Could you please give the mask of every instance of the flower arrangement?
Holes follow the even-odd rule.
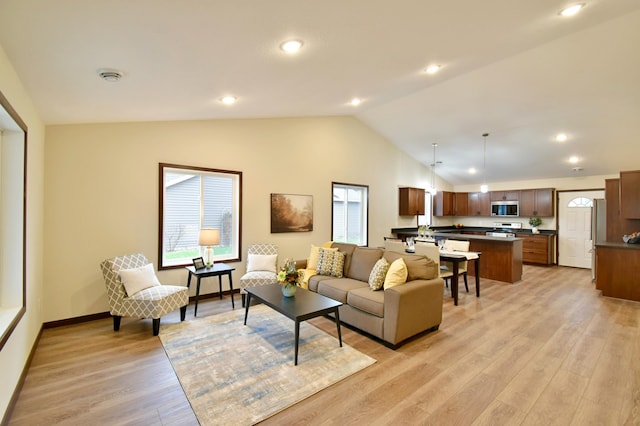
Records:
[[[296,264],[295,260],[291,259],[286,259],[284,265],[282,266],[277,274],[277,281],[283,286],[289,285],[298,286],[302,278],[302,274],[299,273],[296,268]]]

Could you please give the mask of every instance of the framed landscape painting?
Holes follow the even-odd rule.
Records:
[[[271,193],[271,233],[304,232],[309,232],[313,230],[313,197],[310,195],[279,194]]]

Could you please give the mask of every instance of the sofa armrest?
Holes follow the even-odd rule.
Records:
[[[384,340],[394,345],[420,332],[439,326],[442,320],[442,311],[444,291],[444,281],[441,277],[428,280],[416,280],[384,290]]]

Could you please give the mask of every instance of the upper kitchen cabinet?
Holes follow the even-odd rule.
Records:
[[[620,171],[620,205],[622,218],[629,219],[640,219],[640,171]]]
[[[468,193],[464,192],[456,192],[454,195],[454,216],[469,216],[469,202]]]
[[[553,200],[554,188],[547,188],[545,189],[541,189],[521,190],[519,196],[520,196],[519,203],[519,216],[525,216],[554,217],[554,205]]]
[[[491,216],[491,203],[490,193],[475,192],[473,193],[468,193],[468,216]]]
[[[425,190],[421,188],[402,187],[404,188],[399,188],[399,215],[404,216],[425,215]]]
[[[433,199],[433,212],[434,216],[451,216],[455,214],[454,207],[454,203],[455,195],[453,192],[443,191],[438,191]]]
[[[519,201],[520,191],[491,191],[490,193],[491,201]]]

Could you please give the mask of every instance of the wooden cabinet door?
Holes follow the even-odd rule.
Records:
[[[554,216],[553,205],[553,194],[554,190],[550,188],[546,189],[539,189],[523,190],[519,191],[519,216],[529,216],[552,217]]]
[[[424,205],[425,207],[425,193],[424,189],[418,188],[410,188],[406,187],[404,188],[399,188],[399,215],[409,215],[407,216],[421,215],[425,215]]]
[[[469,216],[491,216],[490,197],[490,193],[475,192],[468,194],[468,210]]]
[[[433,212],[434,216],[452,216],[454,213],[454,193],[446,191],[438,191],[434,197],[434,201]]]
[[[455,193],[454,202],[454,216],[469,216],[469,204],[468,193],[464,192],[465,193]]]
[[[491,191],[490,194],[491,201],[519,201],[519,199],[520,191]]]
[[[640,171],[620,171],[620,197],[621,217],[627,219],[640,219]]]
[[[554,216],[553,189],[547,188],[549,189],[535,189],[535,208],[534,215],[544,217],[550,217]]]

